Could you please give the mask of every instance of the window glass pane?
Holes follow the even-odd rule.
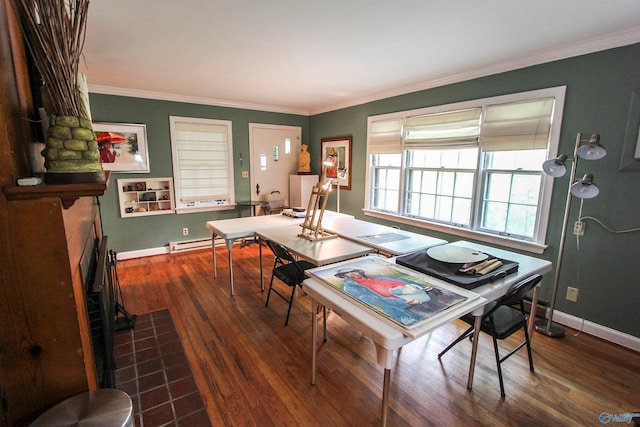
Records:
[[[513,205],[509,209],[509,219],[506,228],[506,233],[524,236],[531,236],[533,233],[535,225],[535,220],[536,210],[535,206]]]
[[[486,200],[508,202],[509,200],[511,189],[511,175],[502,173],[490,173],[488,176],[487,183]]]
[[[473,185],[474,173],[466,173],[460,172],[456,174],[456,181],[454,193],[455,197],[460,197],[471,198],[473,193]]]
[[[486,155],[486,167],[493,169],[510,170],[523,169],[521,170],[537,171],[541,170],[541,165],[546,159],[546,150],[522,150],[518,151],[500,151],[488,153]]]
[[[372,162],[374,166],[387,166],[400,167],[401,159],[401,154],[377,154],[372,156]]]
[[[443,221],[449,221],[451,218],[453,203],[453,198],[449,197],[437,197],[436,214],[436,219]]]
[[[476,169],[477,165],[478,148],[462,148],[458,149],[433,149],[407,150],[407,167],[434,168],[449,168],[472,169]]]
[[[436,194],[437,178],[437,172],[433,171],[423,171],[422,174],[422,187],[421,185],[422,192],[427,193]]]
[[[470,225],[471,203],[471,199],[455,198],[453,204],[452,221],[459,224],[464,225]]]
[[[511,192],[511,203],[519,203],[531,205],[537,205],[538,200],[541,177],[540,175],[515,175],[513,178],[513,184]]]
[[[441,175],[441,179],[439,184],[440,194],[452,196],[454,192],[455,172],[443,172]]]
[[[484,228],[500,232],[504,232],[506,227],[507,211],[508,206],[506,203],[492,202],[484,202],[484,211],[482,217],[482,223]]]

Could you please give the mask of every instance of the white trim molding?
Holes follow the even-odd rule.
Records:
[[[640,338],[594,323],[572,315],[555,310],[553,314],[553,321],[558,323],[588,334],[633,350],[640,352]]]

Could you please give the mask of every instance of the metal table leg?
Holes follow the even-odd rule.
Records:
[[[385,368],[384,372],[383,393],[382,399],[381,422],[381,426],[385,427],[387,423],[388,407],[389,403],[390,385],[390,374],[391,370],[386,368]]]
[[[316,363],[317,341],[317,311],[320,306],[312,302],[312,367],[311,384],[314,385],[316,384]]]
[[[481,332],[481,325],[482,315],[477,315],[479,316],[475,316],[474,329],[474,336],[472,342],[472,350],[471,357],[467,387],[470,391],[472,388],[473,380],[475,364],[479,339],[479,336]]]
[[[215,240],[216,234],[214,233],[212,233],[212,248],[213,266],[213,270],[214,278],[217,278],[217,263],[215,247]]]

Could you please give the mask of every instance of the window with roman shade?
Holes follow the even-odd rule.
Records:
[[[171,140],[176,206],[176,212],[182,213],[233,208],[234,198],[233,164],[232,159],[232,121],[171,116],[170,120]]]
[[[523,249],[530,247],[537,251],[544,245],[552,185],[541,172],[542,161],[556,155],[559,138],[565,87],[556,87],[389,114],[369,117],[367,138],[368,166],[364,212],[368,215],[449,233],[455,231],[473,238]]]

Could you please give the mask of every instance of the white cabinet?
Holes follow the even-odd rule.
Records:
[[[307,209],[313,186],[319,181],[319,175],[290,175],[289,192],[289,205],[292,207],[302,207]]]
[[[150,178],[148,179],[117,179],[118,187],[120,214],[122,218],[151,215],[167,214],[174,213],[175,209],[173,195],[172,178]]]

